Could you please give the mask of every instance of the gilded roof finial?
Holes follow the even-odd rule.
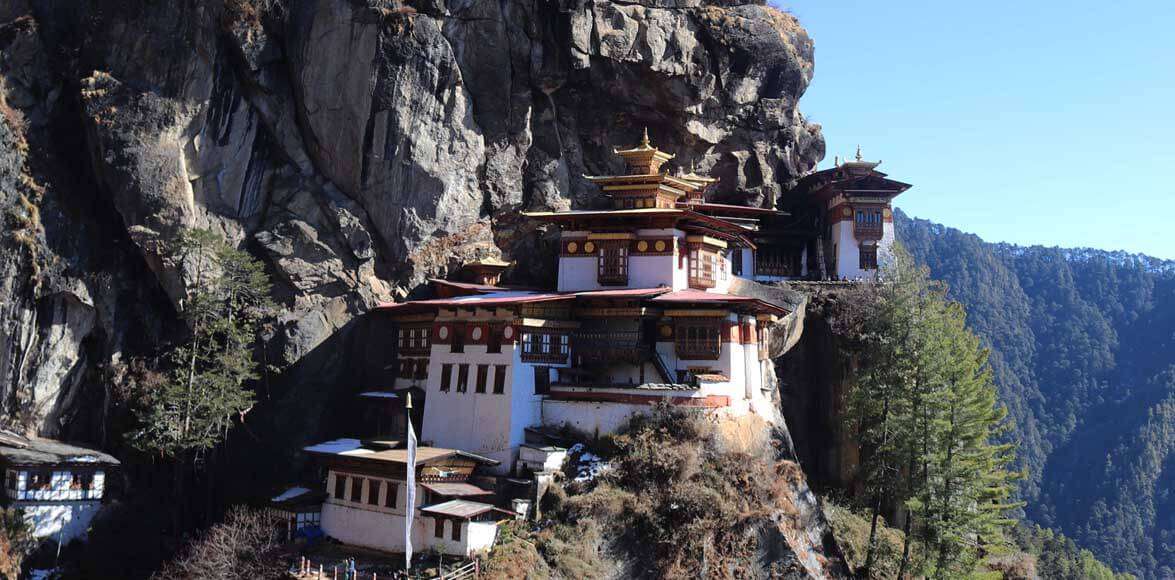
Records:
[[[649,136],[647,126],[644,129],[642,139],[640,145],[641,148],[651,148]]]
[[[859,162],[863,160],[863,159],[861,151],[861,146],[858,144],[857,146],[855,159]]]

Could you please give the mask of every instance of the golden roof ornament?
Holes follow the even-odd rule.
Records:
[[[857,144],[854,160],[841,163],[838,156],[836,159],[836,167],[845,169],[851,173],[857,173],[861,174],[870,172],[880,164],[880,160],[873,162],[864,160],[861,150],[861,146]]]
[[[651,144],[647,128],[645,127],[639,144],[635,147],[623,150],[613,149],[614,153],[624,159],[630,175],[648,175],[657,174],[664,163],[669,160],[674,158],[674,155],[661,151]]]

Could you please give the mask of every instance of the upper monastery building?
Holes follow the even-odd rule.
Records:
[[[546,223],[558,231],[558,279],[549,291],[499,286],[508,263],[490,259],[465,266],[465,281],[432,280],[433,298],[378,306],[371,322],[392,331],[396,375],[394,383],[361,395],[386,423],[372,440],[333,442],[306,448],[324,464],[322,526],[325,533],[352,543],[390,550],[403,546],[405,503],[396,490],[405,485],[401,444],[385,435],[404,431],[404,401],[413,400],[411,420],[431,461],[443,461],[417,496],[420,517],[409,531],[417,547],[446,542],[447,549],[470,553],[486,548],[494,540],[484,523],[511,513],[496,507],[493,476],[520,477],[558,467],[561,450],[537,440],[536,429],[568,427],[590,436],[614,432],[632,416],[659,402],[723,416],[758,415],[772,424],[780,417],[768,340],[779,322],[791,313],[761,281],[865,279],[889,256],[893,236],[891,200],[910,186],[891,180],[860,158],[808,176],[768,209],[710,203],[705,195],[716,180],[693,173],[672,175],[661,169],[673,157],[650,144],[647,133],[636,147],[617,151],[627,170],[621,175],[587,176],[612,201],[609,209],[527,213],[523,216]]]

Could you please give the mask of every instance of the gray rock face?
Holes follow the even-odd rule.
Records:
[[[442,276],[470,258],[492,255],[518,261],[508,278],[534,284],[550,284],[550,243],[519,212],[596,206],[603,200],[582,175],[619,171],[612,147],[632,145],[646,125],[656,145],[678,154],[674,163],[720,176],[719,198],[763,206],[824,155],[819,126],[806,122],[796,106],[812,75],[812,43],[795,19],[762,4],[662,0],[632,2],[435,0],[396,2],[376,0],[184,0],[144,3],[21,1],[0,10],[0,69],[6,108],[26,120],[21,124],[0,115],[0,200],[8,219],[31,222],[5,231],[0,269],[0,393],[7,416],[45,434],[59,433],[66,418],[79,418],[79,405],[106,402],[129,361],[182,334],[173,312],[191,290],[183,265],[167,260],[169,246],[184,228],[211,228],[266,261],[285,312],[266,349],[296,383],[299,361],[373,304],[412,292],[431,276]],[[103,421],[76,422],[94,438]]]

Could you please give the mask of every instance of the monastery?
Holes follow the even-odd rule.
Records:
[[[820,281],[869,279],[889,254],[894,236],[890,201],[910,186],[890,179],[861,157],[809,175],[767,209],[709,202],[706,194],[716,180],[691,172],[672,175],[662,167],[674,157],[650,144],[647,132],[636,147],[616,151],[626,170],[619,175],[587,176],[611,202],[607,209],[528,213],[524,216],[558,230],[558,278],[552,290],[501,287],[500,277],[511,264],[490,259],[465,266],[465,280],[432,280],[433,298],[381,305],[372,315],[373,323],[389,329],[397,372],[393,384],[361,394],[378,424],[368,439],[338,439],[305,448],[320,467],[318,491],[300,487],[274,499],[273,509],[294,529],[320,525],[322,532],[345,543],[396,552],[404,551],[406,510],[416,509],[410,534],[415,551],[434,549],[467,556],[492,547],[499,520],[528,515],[543,480],[559,469],[567,451],[543,436],[544,430],[569,430],[590,437],[615,432],[631,416],[659,402],[721,416],[758,415],[770,423],[780,420],[769,343],[774,326],[789,314],[788,307],[752,290],[757,284],[793,280]],[[402,441],[409,417],[421,443],[415,458],[417,501],[407,506],[408,457]]]

